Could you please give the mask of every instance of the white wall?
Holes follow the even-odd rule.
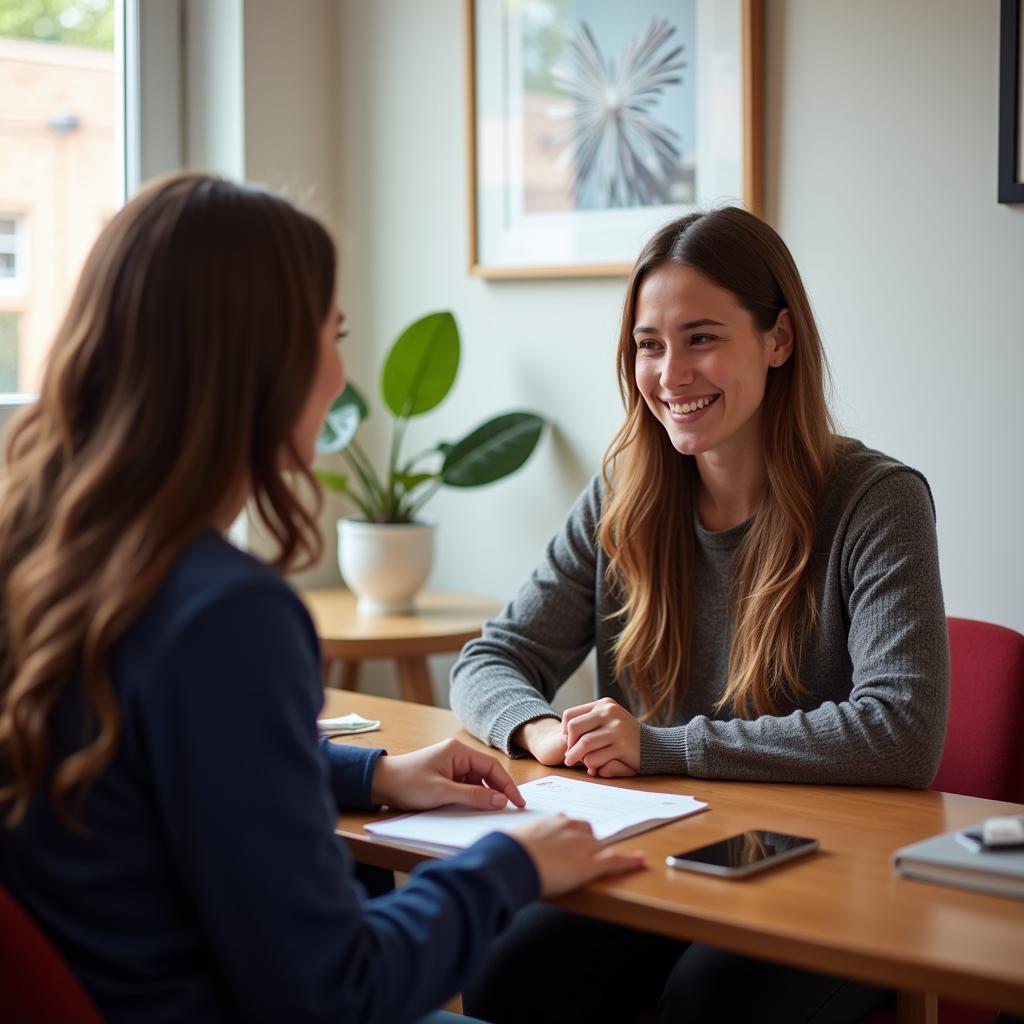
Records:
[[[996,204],[998,3],[972,0],[883,0],[854,4],[808,0],[771,0],[767,27],[768,63],[769,215],[795,252],[829,344],[841,420],[847,431],[921,469],[931,483],[937,507],[941,562],[948,613],[998,622],[1024,632],[1024,534],[1020,527],[1024,490],[1024,409],[1020,397],[1024,369],[1024,207]]]
[[[824,331],[833,364],[839,420],[847,431],[925,471],[934,490],[948,612],[1024,628],[1024,536],[1018,526],[1024,495],[1024,418],[1016,395],[1024,376],[1024,274],[1024,208],[995,204],[997,5],[970,0],[870,0],[857,4],[815,0],[772,0],[767,6],[767,213],[798,258]],[[544,412],[554,423],[537,456],[520,475],[479,492],[442,493],[430,508],[441,524],[433,585],[507,597],[530,569],[599,459],[620,418],[611,360],[622,280],[485,283],[466,276],[465,48],[462,0],[340,0],[335,61],[342,299],[352,327],[346,355],[351,376],[374,396],[380,357],[402,325],[430,309],[453,308],[464,332],[463,368],[448,403],[417,424],[411,442],[450,438],[497,411],[521,406]],[[378,412],[371,445],[381,451],[385,418]],[[287,59],[292,75],[309,67]]]
[[[337,52],[338,10],[336,0],[303,0],[296,4],[267,0],[245,0],[245,158],[247,179],[272,186],[285,193],[336,231],[339,187]]]
[[[338,213],[339,185],[337,40],[338,8],[336,0],[302,0],[301,5],[281,3],[277,0],[244,0],[244,159],[246,180],[275,188],[321,220],[335,236],[339,230]],[[318,568],[295,577],[297,586],[328,586],[340,583],[334,563],[334,550],[331,546]],[[252,523],[245,539],[254,550],[266,552],[271,548]],[[325,537],[330,543],[337,507],[325,516]]]

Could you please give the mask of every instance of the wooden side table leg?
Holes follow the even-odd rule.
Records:
[[[432,683],[424,655],[415,657],[400,657],[395,659],[401,696],[405,700],[430,705],[434,703]]]
[[[897,1018],[898,1024],[937,1024],[938,1019],[937,996],[932,993],[926,993],[899,991],[897,995]]]
[[[325,657],[322,660],[322,666],[323,684],[325,689],[334,688],[336,675],[335,670],[338,663],[338,659]]]
[[[361,662],[347,659],[342,662],[342,670],[340,686],[342,690],[350,691],[354,691],[358,690],[361,665]]]

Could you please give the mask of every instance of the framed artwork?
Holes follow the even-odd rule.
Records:
[[[998,202],[1003,203],[1024,203],[1024,0],[1002,0],[1000,14],[999,129],[998,164]]]
[[[465,0],[468,70],[470,274],[491,278],[625,275],[646,239],[662,224],[693,209],[738,202],[757,214],[762,208],[762,88],[763,0],[493,0]]]

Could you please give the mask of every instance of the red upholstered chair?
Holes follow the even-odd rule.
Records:
[[[0,1019],[38,1024],[102,1024],[102,1019],[77,979],[38,926],[6,890],[0,887]]]
[[[931,788],[940,791],[1014,802],[1024,803],[1024,636],[1007,628],[989,623],[950,617],[948,621],[951,662],[951,697],[948,730],[940,768]]]
[[[1024,803],[1024,636],[1005,627],[979,621],[950,617],[948,623],[951,663],[950,711],[945,744],[938,774],[930,787],[934,790],[984,798]],[[939,1000],[939,1024],[991,1024],[997,1015],[992,1011]],[[885,1008],[868,1016],[863,1024],[895,1024],[895,1012]]]

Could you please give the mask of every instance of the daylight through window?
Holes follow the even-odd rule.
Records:
[[[84,259],[97,234],[120,202],[117,150],[118,85],[114,54],[115,0],[0,0],[0,392],[32,392],[37,389],[43,359],[64,311]]]

